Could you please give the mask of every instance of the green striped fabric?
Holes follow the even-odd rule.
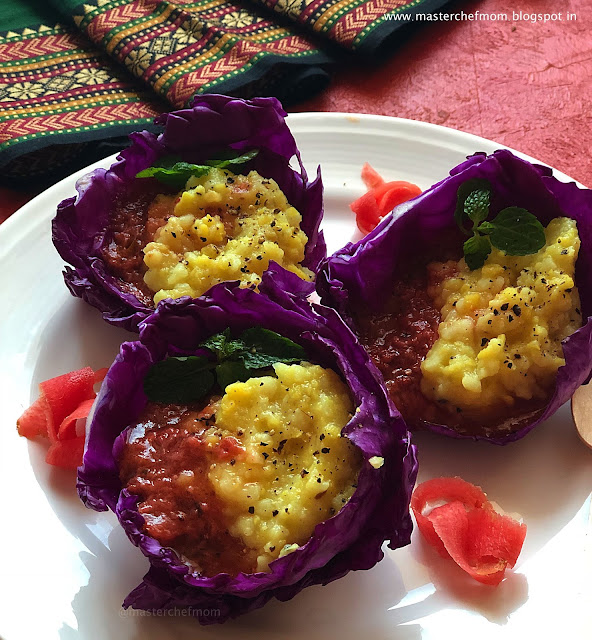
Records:
[[[349,50],[368,56],[398,31],[406,22],[384,18],[388,14],[433,10],[443,5],[445,0],[181,0],[170,2],[154,0],[90,0],[84,3],[74,0],[0,0],[0,164],[4,181],[56,169],[64,171],[89,158],[88,153],[104,153],[97,141],[109,140],[141,128],[151,127],[154,116],[170,108],[181,108],[189,104],[196,93],[214,92],[240,96],[273,95],[288,103],[303,99],[328,85],[328,70],[339,61],[341,51]]]

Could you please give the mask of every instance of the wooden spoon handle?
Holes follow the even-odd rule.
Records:
[[[588,447],[592,448],[592,384],[586,384],[578,388],[572,397],[571,406],[572,415],[579,435],[582,440]]]

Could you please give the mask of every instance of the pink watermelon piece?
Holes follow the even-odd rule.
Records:
[[[43,393],[17,420],[17,428],[19,435],[27,438],[32,439],[38,436],[43,436],[47,437],[47,414],[48,410],[47,401]]]
[[[418,526],[427,541],[444,557],[450,557],[456,564],[473,578],[482,583],[495,586],[502,581],[506,568],[514,566],[522,548],[526,533],[526,526],[507,516],[497,513],[480,488],[459,478],[437,478],[420,484],[413,493],[411,504]],[[442,502],[446,503],[424,514],[429,502]]]
[[[362,167],[361,176],[362,180],[369,191],[385,183],[384,179],[380,175],[370,164],[366,162]]]
[[[46,456],[46,463],[68,469],[75,469],[82,464],[82,460],[85,440],[84,435],[73,439],[57,441],[51,444]]]
[[[61,424],[83,401],[95,398],[95,393],[93,388],[95,381],[95,371],[89,367],[85,368],[62,375],[40,383],[40,389],[47,399],[48,410],[47,415],[47,433],[51,442],[56,442],[58,438],[58,431]]]
[[[94,381],[95,384],[102,383],[108,371],[108,367],[104,367],[96,371],[95,370]]]
[[[89,399],[84,401],[70,414],[63,420],[59,427],[57,438],[60,440],[65,440],[77,438],[76,429],[76,424],[78,419],[87,418],[94,402],[94,398]]]

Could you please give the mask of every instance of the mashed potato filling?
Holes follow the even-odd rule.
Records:
[[[456,274],[443,280],[429,291],[442,315],[438,338],[428,353],[421,367],[422,375],[421,389],[424,395],[449,407],[451,411],[466,410],[484,414],[499,405],[512,406],[517,399],[532,400],[545,398],[554,382],[557,369],[565,364],[561,341],[581,326],[579,295],[574,283],[575,266],[580,244],[575,220],[556,217],[545,229],[546,245],[536,254],[518,257],[493,249],[482,268],[470,271],[464,260],[458,261]],[[431,263],[427,269],[442,269],[442,264]]]
[[[337,513],[353,494],[362,460],[359,452],[348,439],[341,436],[341,430],[351,418],[354,408],[347,388],[335,372],[313,364],[289,365],[278,363],[273,366],[277,377],[266,376],[228,385],[216,411],[216,427],[211,439],[231,436],[237,439],[245,450],[244,454],[233,459],[216,461],[210,467],[209,478],[216,494],[224,505],[230,534],[242,541],[255,555],[256,571],[266,571],[269,562],[296,549],[310,538],[316,525]]]
[[[234,174],[227,170],[213,169],[201,178],[191,177],[176,203],[173,216],[156,232],[153,242],[148,243],[144,250],[144,261],[148,269],[144,276],[145,283],[153,291],[155,304],[166,298],[176,298],[187,295],[197,297],[214,285],[223,281],[240,280],[242,286],[257,287],[271,259],[306,280],[312,280],[312,273],[300,265],[308,238],[300,228],[301,215],[288,201],[275,181],[264,178],[253,170],[246,176]]]

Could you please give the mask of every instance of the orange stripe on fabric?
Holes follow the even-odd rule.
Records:
[[[211,58],[215,57],[228,41],[234,38],[238,38],[236,46],[240,44],[240,34],[225,33],[210,50],[170,69],[166,72],[155,82],[154,87],[159,92],[171,77],[193,69],[198,66],[205,66]],[[283,28],[273,27],[271,30],[262,32],[257,38],[250,38],[247,42],[268,38],[270,34],[287,36],[291,35]],[[174,92],[174,85],[167,91],[167,96]],[[174,57],[167,61],[167,64],[173,63]],[[148,67],[147,72],[153,73],[152,67]],[[175,82],[181,80],[180,76]],[[183,51],[182,54],[188,52]],[[186,57],[182,55],[181,58]]]
[[[213,27],[207,27],[201,39],[197,42],[169,56],[163,57],[153,63],[146,71],[144,77],[150,77],[156,74],[164,67],[174,65],[177,61],[180,63],[193,53],[193,50],[203,48],[207,42],[217,36],[216,28],[210,33],[207,32]],[[289,35],[285,28],[271,25],[263,30],[260,34],[250,35],[246,32],[242,32],[239,34],[227,33],[231,37],[237,36],[240,40],[257,41],[272,37],[282,33]],[[175,71],[180,68],[177,64],[174,70],[165,71],[167,81],[170,76],[169,71]],[[154,86],[157,90],[161,88],[162,84],[159,79]],[[255,30],[262,29],[256,23],[250,26]],[[210,50],[201,55],[207,56]],[[205,19],[206,24],[208,19]],[[196,60],[202,58],[195,58]]]
[[[78,49],[81,44],[81,36],[65,33],[60,35],[45,36],[38,38],[28,38],[24,40],[7,43],[0,43],[0,62],[5,61],[12,61],[16,59],[26,59],[31,57],[49,55],[69,50],[74,46]]]

